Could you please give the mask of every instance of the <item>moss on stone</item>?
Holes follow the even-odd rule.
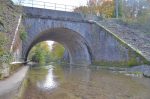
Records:
[[[128,66],[135,66],[139,65],[139,64],[135,58],[132,58],[127,62]]]
[[[109,66],[107,67],[111,66],[110,67],[114,66],[119,67],[127,67],[136,66],[144,64],[150,64],[150,62],[144,59],[142,59],[139,61],[135,58],[131,58],[127,61],[117,61],[119,62],[115,61],[93,61],[92,63],[93,65],[104,66]]]
[[[0,80],[4,79],[3,78],[1,72],[0,75]]]
[[[144,64],[148,64],[149,66],[150,62],[145,59],[145,58],[138,56],[137,55],[139,54],[133,56],[127,61],[103,61],[105,60],[99,61],[93,61],[92,63],[93,65],[106,66],[110,66],[113,67],[111,66],[122,67],[127,67],[136,66]],[[137,59],[138,57],[139,59],[140,60]]]
[[[21,63],[17,63],[19,64],[10,64],[10,73],[12,73],[16,72],[19,68],[23,66],[23,64]]]
[[[113,66],[120,67],[127,67],[128,66],[127,62],[123,61],[118,62],[114,61],[93,61],[93,63],[91,64],[95,65],[102,66],[115,67]]]
[[[134,71],[136,72],[131,72],[131,74],[140,75],[138,74],[143,74],[143,72],[142,72]]]
[[[18,93],[15,98],[16,99],[22,99],[26,89],[28,85],[28,79],[26,77],[22,82],[22,83],[19,89]]]

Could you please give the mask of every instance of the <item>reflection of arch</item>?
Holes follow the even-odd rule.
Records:
[[[88,46],[88,44],[82,36],[78,33],[70,29],[64,28],[51,28],[53,29],[49,29],[42,32],[38,34],[35,33],[33,40],[29,43],[28,44],[24,44],[25,46],[25,51],[24,49],[23,54],[25,58],[26,61],[27,59],[27,55],[28,57],[29,52],[34,45],[40,42],[48,40],[51,40],[61,43],[68,51],[70,59],[70,63],[73,64],[91,64],[91,54],[90,50]]]

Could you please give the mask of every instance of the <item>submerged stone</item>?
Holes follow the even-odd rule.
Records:
[[[150,70],[148,70],[144,72],[143,75],[145,77],[146,77],[150,78]]]

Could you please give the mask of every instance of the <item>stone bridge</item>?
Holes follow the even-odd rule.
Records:
[[[72,12],[57,11],[53,10],[43,9],[38,8],[24,7],[24,14],[25,14],[22,19],[22,21],[25,27],[28,34],[26,40],[23,41],[22,46],[22,56],[26,62],[29,52],[33,46],[40,42],[48,40],[50,40],[58,42],[64,46],[69,55],[69,60],[71,64],[82,64],[86,65],[93,64],[97,64],[106,65],[110,64],[115,65],[133,65],[142,64],[145,62],[145,58],[123,41],[114,34],[106,29],[95,21],[90,21],[96,19],[91,17],[89,21],[89,16],[85,16],[78,13]]]

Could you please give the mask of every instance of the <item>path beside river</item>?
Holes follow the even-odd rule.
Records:
[[[17,90],[21,84],[23,80],[26,75],[27,72],[29,68],[29,66],[23,66],[22,68],[8,78],[7,78],[4,80],[0,81],[0,99],[13,99],[9,97],[13,97],[13,96],[17,91]]]

